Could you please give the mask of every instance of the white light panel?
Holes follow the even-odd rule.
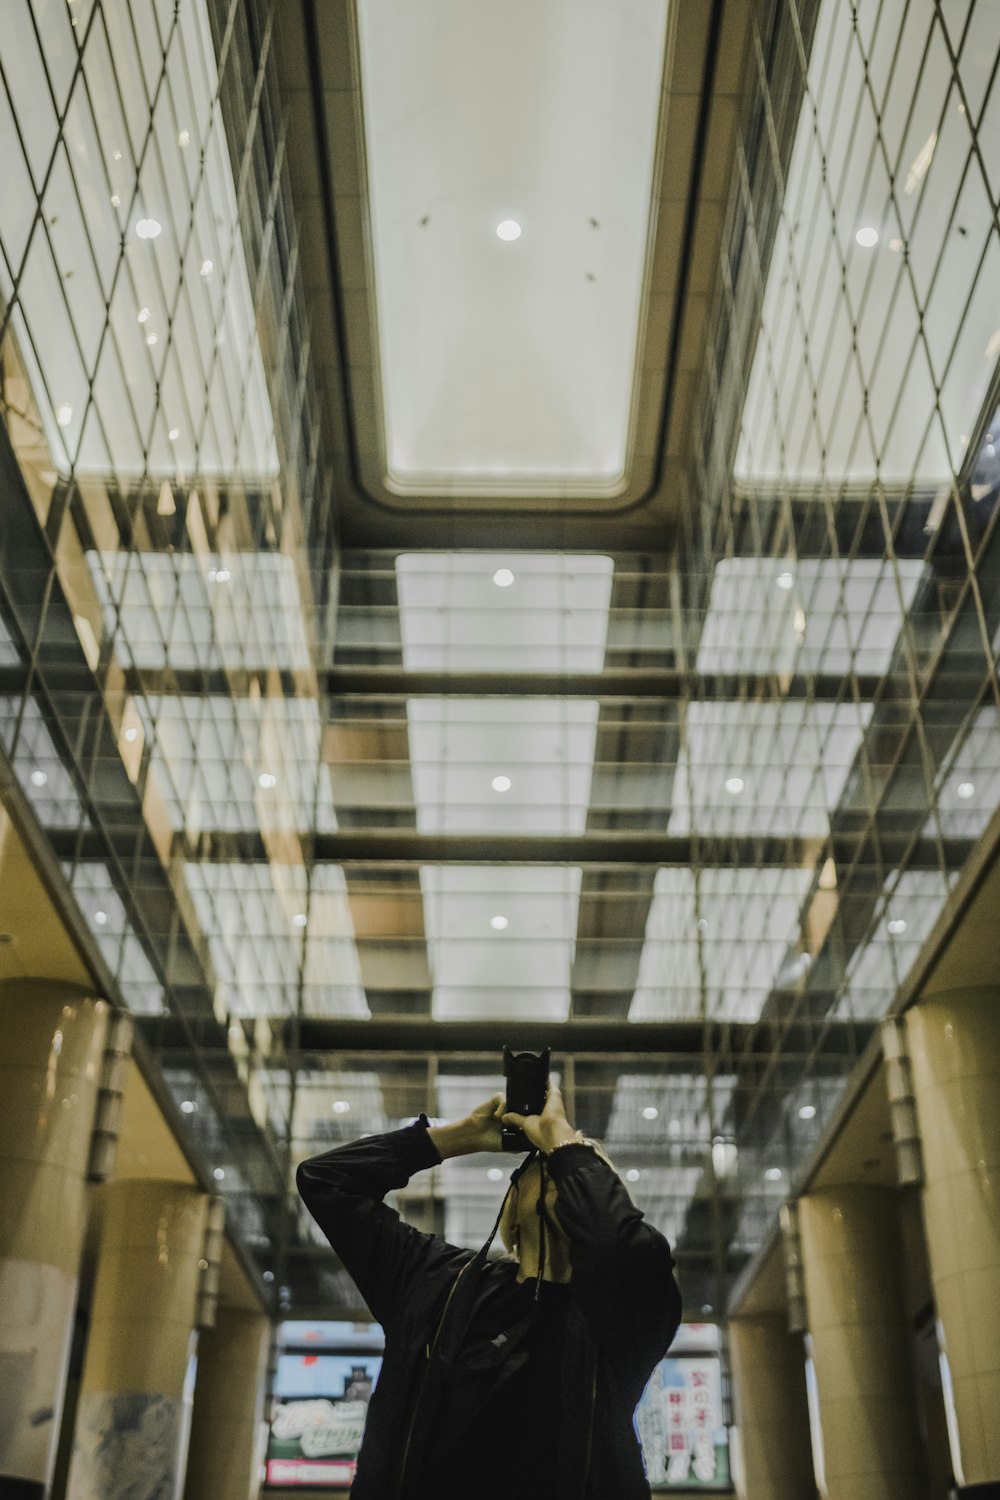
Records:
[[[757,558],[728,558],[717,562],[696,663],[700,672],[843,673],[884,674],[888,669],[897,646],[904,615],[911,607],[926,566],[919,560],[901,560],[894,566],[888,559],[765,560]]]
[[[598,715],[597,701],[433,699],[407,701],[411,766],[418,830],[423,833],[584,834],[587,817]],[[509,790],[496,792],[491,784],[500,772],[512,782]]]
[[[779,703],[702,702],[689,705],[686,722],[686,744],[679,755],[674,787],[674,807],[668,824],[670,834],[685,834],[693,830],[704,835],[769,835],[779,837],[823,837],[828,833],[829,810],[837,806],[872,712],[871,704],[843,704],[789,700]],[[726,782],[743,781],[742,791],[726,791]]]
[[[814,877],[811,869],[705,869],[700,872],[697,885],[690,869],[670,868],[657,871],[640,962],[637,985],[629,1015],[631,1020],[698,1020],[756,1021],[773,987],[789,949],[798,940],[800,909]]]
[[[29,245],[11,314],[54,464],[63,473],[140,476],[209,474],[264,481],[278,472],[277,451],[218,89],[215,51],[205,0],[188,0],[172,10],[162,37],[153,3],[101,7],[75,77],[78,32],[69,29],[70,7],[51,6],[37,32],[47,68],[60,81],[65,120],[57,119],[38,55],[30,7],[18,5],[5,14],[5,48],[17,64],[5,72],[30,159],[26,167],[13,114],[0,109],[0,154],[6,166],[0,292],[8,303],[14,291],[8,266],[18,268],[36,205],[32,176],[43,196],[44,223]],[[151,143],[145,142],[150,116],[139,56],[149,65],[149,98],[156,98]],[[135,225],[151,217],[162,226],[155,238],[139,238]],[[107,299],[112,337],[102,337]]]
[[[301,989],[303,1013],[310,1016],[368,1015],[343,871],[338,866],[316,866],[310,890],[301,866],[196,863],[186,865],[187,882],[201,929],[207,937],[216,983],[216,1011],[237,1016],[285,1016],[297,1013]],[[308,926],[299,929],[292,920],[299,911],[308,915]]]
[[[980,169],[943,35],[926,10],[911,15],[898,38],[898,57],[881,39],[898,36],[898,22],[881,25],[867,69],[853,9],[828,0],[821,10],[809,68],[811,96],[803,99],[767,281],[759,337],[750,376],[735,470],[743,482],[818,481],[898,484],[947,482],[963,463],[970,422],[984,401],[996,358],[989,341],[999,321],[996,294],[1000,258],[991,193]],[[861,248],[855,236],[862,227],[875,227],[879,237],[873,248]],[[897,173],[893,188],[886,169],[886,155]],[[836,205],[836,223],[830,221],[830,198]],[[966,68],[970,86],[978,67]]]
[[[613,574],[612,558],[601,555],[478,553],[402,554],[395,560],[403,663],[407,671],[447,671],[597,673],[603,669]],[[504,588],[492,581],[501,568],[513,572],[515,581]]]
[[[398,487],[539,493],[613,485],[624,475],[666,33],[667,0],[577,0],[561,3],[430,0],[358,0],[368,175],[388,480]],[[506,244],[495,231],[504,218],[521,224],[521,237]]]
[[[456,866],[424,867],[420,871],[430,966],[433,980],[432,1010],[435,1019],[567,1019],[569,1009],[570,983],[582,872],[579,867]],[[507,916],[509,927],[499,932],[490,927],[491,918],[499,912]]]
[[[293,559],[280,553],[241,552],[200,556],[189,553],[87,553],[91,576],[104,613],[106,633],[115,637],[118,658],[140,668],[186,670],[307,670],[311,665],[305,610]]]
[[[173,827],[193,838],[203,831],[279,833],[335,830],[337,826],[327,774],[319,754],[321,729],[318,703],[313,699],[261,698],[230,699],[217,695],[136,699],[151,753],[157,786],[167,806]],[[262,786],[260,777],[275,777],[274,785]]]

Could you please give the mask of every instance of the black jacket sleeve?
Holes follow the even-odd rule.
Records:
[[[600,1346],[613,1357],[622,1349],[652,1365],[666,1353],[681,1319],[681,1298],[673,1272],[674,1263],[668,1242],[633,1203],[615,1171],[588,1146],[570,1144],[552,1152],[547,1168],[557,1189],[554,1211],[570,1242],[574,1292]]]
[[[415,1281],[419,1279],[423,1292],[433,1294],[435,1277],[444,1283],[469,1254],[403,1223],[396,1212],[382,1201],[387,1191],[404,1186],[416,1172],[439,1163],[441,1159],[422,1120],[406,1128],[378,1136],[364,1138],[301,1163],[295,1178],[301,1197],[355,1283],[377,1322],[390,1334],[402,1311],[407,1307]]]

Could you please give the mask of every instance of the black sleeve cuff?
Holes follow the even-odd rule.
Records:
[[[590,1145],[580,1142],[560,1146],[546,1158],[546,1165],[550,1176],[557,1183],[566,1175],[584,1162],[600,1160]]]
[[[443,1159],[428,1134],[429,1122],[426,1114],[422,1112],[412,1124],[399,1133],[406,1139],[406,1156],[407,1166],[414,1172],[441,1164]]]

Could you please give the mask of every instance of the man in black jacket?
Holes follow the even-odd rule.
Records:
[[[425,1115],[406,1129],[364,1139],[304,1162],[297,1171],[298,1190],[386,1334],[385,1357],[371,1405],[351,1500],[645,1500],[650,1494],[632,1418],[646,1382],[671,1343],[681,1315],[669,1244],[633,1205],[612,1166],[567,1122],[559,1090],[552,1084],[541,1116],[505,1115],[500,1094],[455,1124],[429,1128]],[[487,1261],[489,1242],[476,1254],[405,1225],[382,1201],[386,1193],[447,1157],[501,1149],[501,1123],[521,1126],[535,1150],[515,1173],[503,1210],[511,1259]]]

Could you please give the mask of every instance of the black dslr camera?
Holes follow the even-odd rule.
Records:
[[[540,1114],[544,1106],[548,1089],[550,1048],[546,1048],[540,1053],[525,1052],[514,1053],[508,1045],[503,1046],[503,1072],[506,1079],[506,1112],[513,1112],[523,1116]],[[531,1142],[520,1128],[506,1125],[502,1126],[502,1146],[505,1151],[520,1152],[534,1149]]]

